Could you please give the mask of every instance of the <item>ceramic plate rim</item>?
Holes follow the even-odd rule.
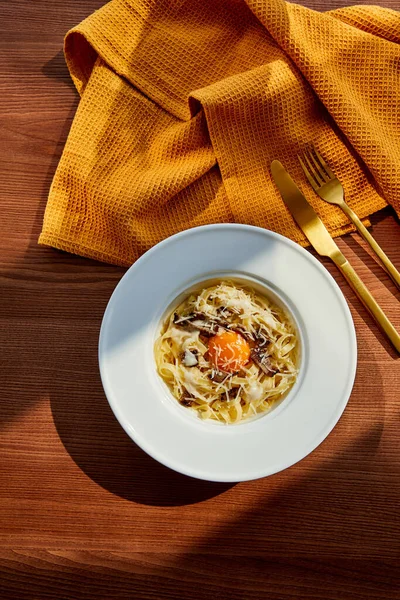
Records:
[[[101,379],[106,397],[115,416],[120,424],[132,440],[148,454],[161,463],[174,470],[189,476],[210,481],[229,482],[250,480],[274,474],[295,464],[316,449],[334,428],[343,413],[349,399],[354,383],[357,365],[357,341],[353,322],[350,310],[341,290],[329,271],[311,254],[297,243],[277,233],[263,228],[250,225],[230,223],[215,224],[198,226],[175,234],[161,241],[146,252],[130,267],[119,281],[112,293],[103,316],[99,337],[98,356]],[[107,378],[106,350],[106,326],[110,317],[113,306],[121,292],[121,282],[127,278],[132,277],[138,269],[142,269],[154,254],[161,252],[165,246],[198,233],[216,230],[229,230],[229,229],[262,235],[276,240],[280,244],[284,244],[298,252],[304,259],[312,264],[329,285],[334,296],[341,306],[346,322],[351,346],[350,350],[351,360],[345,389],[340,399],[337,403],[337,410],[334,417],[306,447],[302,449],[295,461],[291,460],[287,463],[280,463],[279,467],[266,468],[261,472],[249,476],[244,473],[238,473],[236,477],[213,476],[213,472],[206,472],[194,471],[176,463],[161,453],[144,439],[126,420],[119,407],[118,402]]]

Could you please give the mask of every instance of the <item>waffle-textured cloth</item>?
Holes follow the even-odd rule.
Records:
[[[400,214],[400,13],[379,7],[359,6],[322,13],[279,0],[113,0],[66,34],[65,53],[70,73],[82,98],[50,191],[40,243],[112,263],[128,265],[153,244],[175,232],[202,224],[231,221],[257,225],[273,230],[304,244],[305,240],[284,205],[268,170],[272,160],[278,158],[290,171],[334,236],[351,230],[341,210],[320,200],[306,182],[296,154],[312,141],[323,154],[344,185],[348,204],[363,218],[391,203]]]

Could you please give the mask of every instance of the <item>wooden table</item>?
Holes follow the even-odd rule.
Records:
[[[193,599],[245,600],[328,599],[400,599],[400,467],[400,361],[336,270],[324,261],[346,295],[355,322],[359,345],[359,364],[354,390],[344,415],[327,440],[305,460],[286,471],[264,480],[233,485],[215,484],[190,479],[168,470],[144,454],[125,434],[109,410],[99,378],[96,353],[100,322],[109,297],[125,270],[37,246],[48,190],[78,102],[61,53],[63,33],[102,4],[102,0],[1,0],[0,5],[0,107],[1,295],[0,318],[1,375],[0,430],[0,598],[5,599]],[[399,294],[357,236],[346,236],[339,243],[396,325],[400,327]],[[400,264],[400,228],[392,210],[387,209],[373,217],[373,234],[399,268]],[[308,6],[325,10],[345,3],[308,0]],[[380,4],[400,9],[400,0],[384,0]]]

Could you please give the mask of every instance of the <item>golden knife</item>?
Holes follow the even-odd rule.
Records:
[[[322,256],[329,257],[340,270],[361,301],[387,336],[396,349],[400,354],[400,336],[392,324],[374,298],[370,293],[333,240],[323,223],[283,166],[279,161],[275,160],[271,163],[272,175],[285,203],[295,220],[317,252]]]

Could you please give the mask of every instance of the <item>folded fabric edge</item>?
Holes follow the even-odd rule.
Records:
[[[71,29],[66,35],[64,39],[64,56],[72,80],[79,94],[82,95],[89,79],[98,55],[92,44],[86,38],[83,34],[75,29]],[[73,61],[72,57],[75,52],[77,58]],[[83,55],[86,60],[79,60]]]
[[[71,240],[66,240],[59,237],[59,236],[46,233],[41,233],[38,240],[38,245],[43,246],[50,247],[86,258],[97,260],[101,262],[118,266],[128,267],[132,265],[132,259],[118,257],[93,248],[90,248]]]
[[[129,267],[140,257],[120,257],[92,248],[86,246],[71,240],[64,239],[54,234],[44,232],[39,235],[38,245],[49,247],[77,255],[83,257],[118,266]],[[330,233],[334,238],[357,231],[353,225],[350,223]],[[366,227],[370,227],[371,223],[369,217],[360,219]],[[301,247],[310,247],[308,240],[302,240],[297,242]]]

